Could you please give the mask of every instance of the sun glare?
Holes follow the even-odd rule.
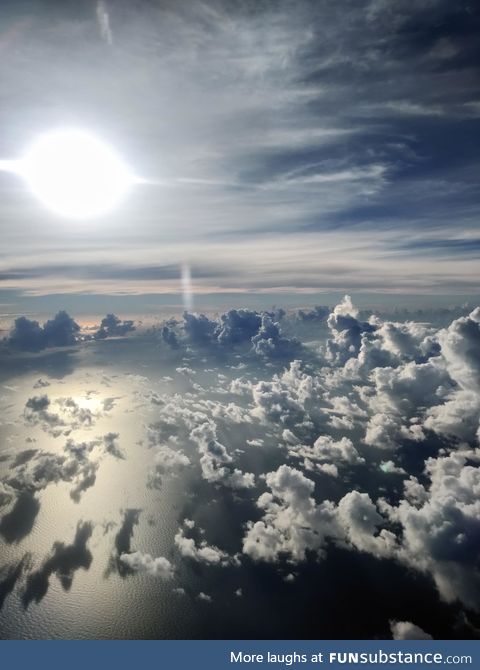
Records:
[[[17,171],[24,178],[34,194],[49,209],[62,216],[81,219],[95,217],[104,214],[119,204],[129,189],[136,180],[127,166],[112,148],[98,138],[86,132],[78,130],[58,130],[41,136],[18,163]]]

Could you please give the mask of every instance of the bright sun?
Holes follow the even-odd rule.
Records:
[[[63,216],[82,219],[101,215],[109,211],[120,202],[136,179],[122,160],[111,147],[96,137],[84,131],[76,130],[58,130],[42,135],[33,145],[16,165],[16,171],[26,180],[32,191],[44,205],[54,212]]]

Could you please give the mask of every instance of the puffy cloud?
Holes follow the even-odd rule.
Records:
[[[149,486],[156,488],[160,488],[163,482],[163,477],[175,475],[190,465],[190,460],[182,451],[176,450],[166,445],[162,445],[158,449],[155,455],[154,464],[154,469],[149,474]]]
[[[211,603],[212,601],[212,597],[209,595],[203,592],[200,592],[197,597],[198,600],[208,603]]]
[[[425,324],[411,321],[401,322],[384,321],[376,316],[371,316],[368,321],[362,321],[358,318],[360,313],[348,294],[328,317],[327,323],[330,330],[330,336],[325,345],[325,358],[333,365],[345,365],[345,375],[365,377],[374,368],[393,367],[412,361],[423,363],[440,353],[440,346],[434,328]]]
[[[118,434],[109,433],[102,438],[97,438],[88,442],[76,442],[72,439],[68,439],[61,454],[43,451],[33,451],[29,459],[12,468],[7,480],[8,485],[18,491],[28,491],[33,492],[41,490],[52,483],[63,481],[72,483],[70,495],[75,502],[79,502],[82,494],[95,484],[97,471],[103,454],[118,450],[115,443]]]
[[[329,316],[327,322],[331,335],[326,344],[326,355],[327,359],[333,362],[341,364],[346,362],[349,358],[357,356],[361,347],[363,333],[372,333],[377,329],[376,325],[365,322],[358,321],[359,310],[353,304],[350,296],[346,295],[342,301],[337,305]]]
[[[232,557],[226,552],[213,545],[209,545],[204,539],[198,544],[191,538],[185,536],[183,528],[180,528],[175,536],[174,541],[182,556],[193,560],[197,562],[224,567],[238,564],[238,557]]]
[[[28,399],[25,406],[32,414],[37,413],[39,414],[45,412],[50,406],[50,398],[45,394],[41,396],[35,396]]]
[[[100,414],[93,412],[90,408],[81,406],[72,398],[58,398],[53,401],[45,394],[38,396],[34,396],[28,399],[25,405],[23,416],[26,423],[33,426],[40,425],[44,431],[49,433],[56,437],[65,431],[67,434],[71,431],[79,427],[86,428],[91,427]]]
[[[302,346],[298,340],[284,337],[281,333],[279,324],[274,322],[268,314],[263,314],[261,322],[261,326],[257,334],[252,337],[252,347],[254,352],[259,355],[268,359],[272,358],[277,359],[292,360],[300,353]]]
[[[42,328],[37,321],[30,320],[23,316],[16,319],[7,341],[12,348],[28,351],[38,351],[50,347],[58,347],[71,346],[77,342],[80,330],[80,326],[70,317],[66,311],[60,310],[53,319],[47,321]]]
[[[334,429],[351,431],[358,425],[363,424],[368,415],[366,408],[360,406],[361,400],[352,398],[345,395],[334,395],[329,391],[325,391],[323,397],[328,406],[325,410],[329,416],[327,425]]]
[[[161,337],[164,343],[173,349],[178,349],[180,346],[178,338],[176,332],[170,326],[166,325],[161,328]]]
[[[312,420],[312,401],[325,412],[322,402],[331,405],[329,426],[337,430],[365,431],[363,440],[367,445],[398,450],[405,441],[424,441],[428,430],[453,440],[443,454],[427,460],[425,473],[430,483],[421,484],[415,476],[405,479],[405,496],[395,506],[380,499],[376,504],[367,493],[352,491],[345,493],[336,504],[326,500],[317,503],[313,495],[314,484],[299,471],[283,465],[265,477],[270,491],[261,495],[256,503],[263,512],[261,520],[248,524],[243,551],[256,560],[276,561],[283,555],[300,562],[309,550],[322,554],[328,537],[337,544],[381,558],[390,558],[430,575],[443,599],[450,603],[457,600],[474,609],[480,608],[480,573],[474,557],[474,543],[479,531],[478,482],[478,453],[461,446],[460,439],[472,444],[478,439],[479,411],[476,345],[478,341],[478,310],[457,320],[437,335],[426,325],[408,323],[405,328],[377,321],[372,329],[361,329],[359,340],[352,337],[359,330],[349,320],[349,329],[339,328],[340,318],[357,319],[358,313],[348,299],[332,315],[336,330],[351,344],[336,351],[348,351],[350,363],[361,358],[365,341],[378,342],[378,350],[389,354],[378,358],[376,366],[362,364],[368,373],[356,381],[342,371],[321,370],[325,378],[303,372],[301,364],[296,362],[284,374],[253,386],[254,414],[265,422],[278,425],[290,455],[303,458],[305,469],[317,468],[336,477],[339,464],[358,464],[367,458],[359,455],[350,438],[322,434],[311,446],[299,439],[303,426],[312,429],[319,423]],[[406,476],[408,472],[391,460],[380,463],[380,471]],[[341,365],[342,355],[330,360],[334,366]],[[337,389],[349,389],[348,395],[335,395]],[[318,520],[322,515],[327,518],[320,526]]]
[[[45,323],[43,328],[47,347],[54,347],[69,346],[75,344],[78,335],[80,331],[80,326],[66,313],[68,312],[62,310],[58,312],[52,320],[49,320]]]
[[[390,624],[390,629],[394,640],[433,640],[432,636],[427,633],[418,626],[408,621],[395,621],[393,620],[389,622]]]
[[[247,379],[243,377],[239,377],[234,379],[230,383],[229,388],[229,392],[236,395],[247,395],[251,393],[252,387],[252,382]]]
[[[357,491],[350,491],[338,502],[338,521],[345,534],[346,542],[358,550],[369,553],[377,557],[391,557],[396,544],[396,536],[391,532],[382,528],[378,533],[379,528],[386,520],[379,514],[375,505],[367,493],[361,493]]]
[[[69,427],[72,429],[78,426],[87,427],[91,427],[93,424],[96,417],[95,413],[89,407],[83,407],[71,397],[60,398],[55,401],[60,410],[60,412],[66,415]]]
[[[276,377],[271,382],[265,381],[260,382],[253,387],[252,392],[255,405],[254,413],[263,420],[273,422],[278,421],[284,425],[289,425],[300,423],[306,414],[302,403],[294,389],[292,394],[290,389],[283,382],[283,378]]]
[[[79,451],[75,454],[61,455],[50,454],[43,452],[37,455],[28,466],[22,466],[16,470],[9,480],[11,485],[22,490],[38,491],[53,483],[61,481],[68,481],[74,483],[70,493],[72,499],[78,502],[82,492],[94,485],[98,464],[90,460],[84,452]]]
[[[91,397],[87,395],[84,399],[76,399],[72,397],[60,397],[52,399],[46,394],[28,398],[24,409],[23,416],[25,423],[31,426],[39,425],[44,431],[56,437],[63,433],[67,435],[79,428],[86,429],[91,428],[99,418],[108,414],[114,407],[116,398],[106,398],[101,403],[101,409],[94,409],[95,403],[91,407]]]
[[[321,463],[316,465],[317,469],[327,475],[334,477],[338,477],[339,475],[338,467],[332,463]],[[310,470],[314,470],[314,463],[305,458],[304,463],[305,469]]]
[[[308,549],[322,552],[327,536],[338,534],[335,506],[329,500],[316,505],[313,495],[314,483],[299,471],[286,465],[281,465],[277,470],[266,475],[266,483],[271,492],[262,494],[256,504],[265,514],[260,521],[249,523],[243,542],[243,552],[255,560],[274,562],[283,554],[297,561],[303,560]]]
[[[423,484],[392,460],[386,460],[377,465],[382,472],[405,476],[405,497],[393,506],[380,499],[376,504],[367,493],[352,491],[345,493],[336,505],[326,499],[317,504],[313,496],[313,484],[304,474],[285,465],[265,477],[270,491],[261,495],[256,503],[264,514],[259,521],[249,523],[244,540],[244,552],[256,560],[276,561],[283,555],[300,562],[308,549],[322,554],[327,537],[338,544],[379,557],[394,559],[432,576],[443,600],[459,600],[469,607],[479,608],[480,599],[478,566],[471,560],[473,543],[479,521],[476,495],[478,472],[476,451],[465,451],[462,440],[473,445],[479,437],[480,400],[477,392],[478,374],[476,347],[478,340],[478,310],[456,320],[447,328],[437,333],[430,326],[409,322],[402,324],[371,319],[367,327],[358,320],[358,311],[347,297],[328,317],[334,334],[329,367],[307,374],[296,360],[285,373],[252,385],[253,415],[277,429],[291,456],[302,457],[305,470],[317,469],[337,477],[340,464],[354,465],[369,461],[372,455],[362,449],[360,456],[350,437],[325,434],[322,424],[336,431],[352,431],[359,436],[358,443],[395,450],[408,441],[426,441],[428,430],[452,440],[440,456],[426,460],[426,474],[431,484]],[[324,513],[329,520],[319,528],[316,517]],[[315,441],[315,431],[322,433]]]
[[[203,314],[198,315],[187,312],[184,312],[183,317],[184,321],[183,328],[188,340],[195,344],[205,345],[211,343],[214,338],[215,332],[218,326],[217,322],[211,320]]]
[[[423,408],[440,403],[441,398],[438,392],[441,387],[449,383],[448,377],[436,358],[421,364],[410,362],[395,368],[387,367],[374,369],[370,375],[373,386],[368,402],[371,415],[366,431],[365,443],[382,448],[395,449],[401,439],[424,440],[424,433],[418,420]]]
[[[432,337],[432,328],[428,327],[424,324],[413,322],[398,323],[392,322],[379,323],[373,339],[380,341],[380,345],[383,350],[391,354],[392,358],[403,361],[409,361],[414,360],[418,362],[422,362],[432,356],[437,355],[440,351],[440,346],[436,339]]]
[[[299,438],[298,438],[294,435],[292,431],[287,428],[283,430],[282,435],[282,440],[288,445],[297,445],[299,442]]]
[[[472,609],[480,609],[480,572],[476,556],[476,549],[480,526],[480,469],[478,465],[479,456],[476,452],[455,453],[426,460],[426,473],[430,482],[423,486],[413,479],[406,482],[406,497],[396,506],[392,506],[383,501],[382,510],[395,523],[401,525],[401,539],[397,558],[415,569],[431,574],[442,598],[448,602],[459,600]]]
[[[391,557],[396,546],[396,538],[390,531],[379,527],[386,523],[367,494],[354,491],[347,493],[336,505],[327,499],[317,504],[314,498],[314,482],[306,477],[302,472],[283,464],[277,470],[266,475],[266,482],[271,492],[262,494],[257,501],[257,506],[265,512],[261,521],[249,522],[243,544],[243,551],[255,560],[274,562],[284,555],[297,562],[305,559],[306,550],[310,550],[322,555],[329,538],[344,546],[381,557]]]
[[[177,367],[176,370],[177,373],[182,375],[188,378],[195,376],[196,372],[191,368],[187,366],[182,366],[184,367]]]
[[[394,447],[402,437],[423,440],[423,427],[444,436],[471,441],[478,439],[480,416],[479,384],[480,372],[480,311],[478,307],[467,316],[454,320],[448,328],[439,331],[435,338],[428,335],[421,341],[422,331],[417,329],[419,348],[426,347],[433,356],[423,363],[411,362],[394,368],[375,368],[372,373],[375,390],[370,402],[371,408],[375,410],[367,430],[366,441],[373,445]],[[407,425],[404,419],[416,413],[424,415],[422,421],[417,421],[415,426]]]
[[[326,469],[320,466],[324,464],[330,464],[337,466],[344,464],[347,465],[357,465],[365,463],[365,459],[360,455],[350,439],[346,437],[343,437],[337,441],[329,435],[321,435],[314,443],[311,447],[303,445],[291,447],[290,454],[303,458],[310,464],[316,463],[319,468],[336,476],[338,469]]]
[[[13,348],[28,351],[38,351],[46,347],[46,339],[43,329],[37,321],[31,320],[23,316],[15,319],[14,325],[7,340],[8,344]]]
[[[119,558],[129,568],[134,572],[141,572],[153,577],[157,577],[164,580],[169,580],[173,578],[174,574],[174,570],[172,564],[164,557],[159,557],[153,558],[150,554],[138,551],[131,553],[122,553]]]
[[[301,349],[300,343],[296,340],[288,339],[281,334],[279,323],[274,322],[274,318],[282,318],[284,314],[283,310],[272,312],[257,312],[246,309],[232,309],[220,315],[219,319],[213,320],[202,314],[198,315],[184,312],[184,331],[189,342],[202,346],[213,346],[220,351],[247,343],[251,343],[251,351],[256,354],[268,359],[271,358],[291,360]]]
[[[446,398],[444,403],[433,406],[427,409],[424,423],[424,427],[440,435],[461,440],[472,442],[476,441],[480,442],[480,395],[476,391],[460,390],[450,393]]]
[[[406,471],[402,468],[396,465],[391,459],[387,461],[382,461],[379,466],[381,471],[387,474],[394,474],[405,475]]]
[[[305,372],[301,361],[295,359],[281,375],[275,375],[271,381],[261,381],[252,387],[252,392],[254,407],[252,414],[262,420],[281,424],[297,432],[305,421],[319,420],[325,416],[318,406],[322,400],[323,390],[319,378]]]
[[[245,342],[251,340],[258,332],[262,323],[262,318],[259,313],[245,309],[232,309],[220,316],[220,323],[216,335],[218,343],[222,345],[233,345]]]
[[[442,356],[446,362],[446,366],[450,375],[459,385],[462,389],[480,392],[480,307],[478,307],[467,316],[454,320],[448,328],[440,332],[438,337],[441,347]]]
[[[336,305],[333,310],[331,314],[332,318],[331,322],[333,325],[337,323],[337,317],[350,317],[356,319],[359,314],[359,310],[353,303],[350,295],[346,294],[341,302]]]
[[[412,475],[408,479],[404,481],[404,492],[405,500],[414,506],[418,507],[425,503],[428,499],[428,493],[424,487],[424,486],[419,483],[418,478]]]
[[[249,410],[235,403],[231,402],[224,404],[217,402],[205,401],[205,406],[211,410],[212,417],[223,421],[228,424],[239,424],[252,423],[253,420]]]
[[[234,489],[251,488],[254,484],[255,479],[253,473],[244,473],[233,466],[233,459],[228,453],[224,445],[218,441],[216,425],[213,421],[209,420],[202,423],[191,431],[190,437],[197,445],[201,455],[200,462],[203,478],[210,482],[217,483],[221,483],[226,486]]]
[[[120,318],[113,314],[107,314],[102,320],[99,328],[93,337],[96,339],[104,339],[108,337],[123,336],[135,330],[134,322],[131,320],[126,320],[122,321]]]

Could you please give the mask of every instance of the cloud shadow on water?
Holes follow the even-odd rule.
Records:
[[[4,515],[0,521],[0,533],[7,543],[11,544],[15,542],[19,542],[27,536],[32,530],[35,520],[40,508],[40,503],[30,491],[23,491],[19,493],[15,503],[11,511]]]
[[[138,523],[140,514],[142,510],[133,508],[124,510],[122,523],[120,528],[115,537],[114,546],[114,551],[109,561],[105,576],[107,577],[113,572],[117,572],[121,577],[125,577],[133,573],[132,569],[126,564],[120,560],[120,556],[125,553],[129,553],[131,541],[135,527]]]
[[[28,565],[31,556],[27,553],[22,558],[20,561],[13,565],[7,566],[3,568],[0,574],[0,610],[1,610],[7,597],[13,590],[17,582],[20,578],[24,570]]]
[[[17,467],[26,463],[35,456],[39,449],[28,449],[22,451],[18,453],[12,463],[11,468]]]
[[[72,545],[66,545],[61,542],[54,543],[51,555],[44,561],[39,569],[33,572],[28,576],[25,591],[22,597],[22,604],[26,610],[32,601],[39,603],[48,592],[50,575],[56,573],[64,590],[67,591],[71,588],[75,571],[81,568],[88,570],[92,561],[92,555],[87,545],[93,531],[93,525],[89,522],[78,522],[75,537]]]
[[[45,376],[50,379],[55,379],[60,380],[72,374],[75,370],[77,362],[77,352],[74,348],[67,351],[60,351],[56,350],[38,354],[20,353],[14,353],[5,348],[0,349],[0,357],[1,377],[2,381],[30,374],[34,371],[40,375]]]

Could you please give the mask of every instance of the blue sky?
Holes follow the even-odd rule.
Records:
[[[474,2],[437,0],[345,2],[218,2],[72,3],[2,2],[0,44],[2,81],[0,159],[17,157],[37,136],[58,126],[89,129],[110,142],[146,182],[137,186],[122,206],[97,220],[73,221],[48,213],[15,175],[0,173],[1,236],[0,285],[3,305],[41,295],[178,294],[181,264],[190,264],[194,293],[252,293],[305,295],[344,291],[407,294],[479,295],[479,126],[480,104],[478,31],[480,16]]]

